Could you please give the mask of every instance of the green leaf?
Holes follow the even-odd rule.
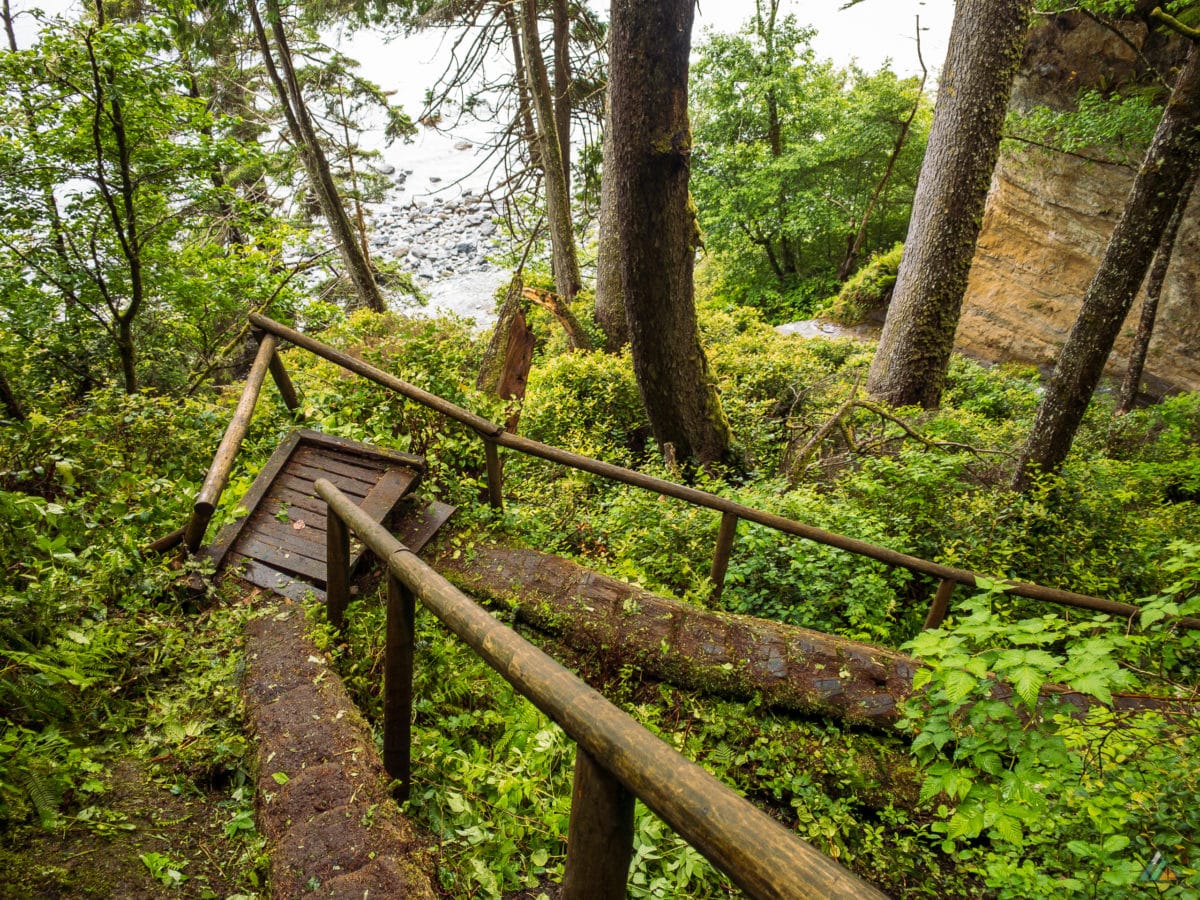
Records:
[[[966,671],[959,669],[949,671],[945,678],[945,690],[947,697],[951,703],[959,703],[973,692],[980,679]]]
[[[1036,704],[1040,688],[1045,681],[1045,677],[1041,671],[1030,666],[1022,666],[1011,673],[1011,682],[1017,695],[1025,704],[1031,708]]]
[[[290,777],[285,773],[281,771],[273,772],[271,776],[278,785],[285,785],[290,781]]]
[[[1130,842],[1129,838],[1123,835],[1118,834],[1107,837],[1103,844],[1103,848],[1106,853],[1113,854],[1118,853],[1126,848]]]

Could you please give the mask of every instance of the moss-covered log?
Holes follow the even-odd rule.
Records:
[[[511,605],[519,619],[581,651],[595,651],[615,657],[616,663],[637,665],[648,675],[688,689],[747,699],[758,696],[767,707],[823,716],[850,723],[886,728],[899,719],[899,708],[912,691],[913,675],[922,664],[912,657],[890,650],[772,621],[710,611],[652,593],[595,572],[566,559],[527,549],[478,546],[456,558],[446,551],[431,563],[446,577],[475,596]],[[1181,708],[1175,701],[1137,695],[1114,695],[1117,708]],[[1085,710],[1098,701],[1058,685],[1046,685],[1043,689]],[[1006,685],[997,685],[996,697],[1011,695]]]
[[[909,693],[917,663],[909,657],[891,651],[761,619],[715,613],[651,593],[600,574],[565,559],[531,550],[479,546],[455,559],[446,553],[432,563],[442,574],[473,594],[513,605],[519,618],[536,628],[555,635],[577,650],[593,649],[618,656],[621,662],[639,666],[648,674],[687,688],[743,698],[760,694],[768,706],[876,725],[891,724],[897,717],[897,702]]]

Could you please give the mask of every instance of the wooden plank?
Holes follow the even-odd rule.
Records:
[[[411,467],[424,471],[426,461],[421,456],[379,447],[329,435],[308,429],[300,429],[299,434],[304,443],[342,451],[355,456],[373,457],[391,465]]]
[[[420,498],[410,497],[398,513],[392,531],[400,542],[415,553],[420,551],[452,515],[456,511],[456,507],[437,501],[426,501]]]
[[[269,515],[274,516],[284,510],[298,509],[307,513],[304,520],[309,521],[309,516],[317,516],[323,524],[325,516],[325,503],[313,493],[304,493],[277,485],[273,489],[271,494],[260,506],[260,512],[264,512]]]
[[[296,579],[293,575],[276,570],[258,561],[231,552],[227,566],[232,567],[236,566],[242,569],[241,577],[247,582],[301,602],[311,596],[323,602],[325,598],[324,590],[309,583]]]
[[[303,518],[304,528],[295,529],[295,522],[281,522],[268,515],[255,522],[246,534],[254,534],[264,539],[284,542],[289,541],[323,547],[326,539],[326,524],[323,519],[318,525]]]
[[[374,522],[381,523],[387,519],[407,492],[417,481],[418,473],[409,468],[395,468],[388,470],[368,496],[357,504]],[[369,557],[361,543],[356,542],[351,554],[351,570],[356,571],[362,562]]]
[[[241,539],[234,549],[245,556],[264,559],[259,553],[248,550],[252,543],[257,546],[270,547],[276,552],[285,553],[294,553],[298,556],[311,558],[319,563],[325,563],[325,532],[320,532],[320,541],[307,540],[301,537],[299,532],[264,532],[256,526],[241,533]]]
[[[239,505],[246,509],[252,514],[269,491],[276,475],[283,469],[292,452],[301,442],[304,431],[296,430],[290,433],[278,447],[260,471]],[[234,544],[250,517],[249,514],[228,524],[221,530],[206,552],[219,569],[225,555]]]
[[[390,467],[377,461],[364,459],[352,460],[321,455],[317,448],[303,447],[293,454],[289,470],[299,465],[326,473],[322,477],[346,476],[352,479],[372,484]]]
[[[333,483],[345,485],[344,493],[357,493],[364,497],[377,482],[381,474],[380,472],[364,470],[364,476],[360,477],[338,473],[328,472],[318,467],[300,463],[293,458],[289,463],[281,478],[287,477],[304,481],[311,484],[320,478],[325,478]]]
[[[287,472],[280,474],[276,480],[276,484],[307,496],[313,496],[314,492],[313,485],[315,479],[292,474],[290,467]],[[350,482],[343,491],[358,501],[365,497],[373,485],[366,485],[359,482]],[[337,483],[333,478],[329,478],[330,482]],[[315,477],[325,477],[322,473]]]
[[[238,543],[236,549],[237,553],[265,563],[271,567],[280,571],[303,576],[324,588],[326,575],[324,559],[317,559],[304,555],[296,549],[288,547],[281,547],[268,541],[257,539],[253,534],[246,534]]]

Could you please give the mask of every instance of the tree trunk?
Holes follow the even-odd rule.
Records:
[[[1179,228],[1200,172],[1197,168],[1179,195],[1176,206],[1160,241],[1155,256],[1155,261],[1148,279],[1137,331],[1131,347],[1128,367],[1121,387],[1116,411],[1118,415],[1126,414],[1132,409],[1138,394],[1150,343],[1153,335],[1161,292],[1172,257]]]
[[[503,13],[513,53],[516,92],[518,105],[517,115],[521,126],[522,137],[528,148],[532,166],[540,168],[541,164],[536,127],[533,120],[529,83],[526,71],[520,21],[512,3],[503,3]]]
[[[1099,266],[1084,295],[1080,311],[1062,349],[1038,409],[1032,431],[1020,454],[1013,482],[1014,489],[1025,490],[1038,472],[1049,473],[1057,471],[1066,457],[1117,336],[1184,187],[1200,164],[1200,43],[1193,43]]]
[[[555,125],[559,143],[561,162],[564,174],[568,210],[570,210],[571,180],[571,84],[572,78],[570,62],[570,17],[568,0],[552,0],[554,69],[554,103]]]
[[[24,421],[26,417],[24,411],[4,374],[0,372],[0,404],[8,418],[14,421]]]
[[[687,112],[687,83],[694,4],[691,0],[612,0],[610,97],[615,188],[624,292],[634,366],[641,397],[660,449],[678,458],[695,457],[702,465],[725,458],[729,452],[730,431],[699,339],[694,302],[693,265],[700,234],[688,188],[691,152],[691,134]]]
[[[488,598],[515,612],[518,619],[584,653],[598,653],[614,667],[633,664],[650,676],[687,689],[745,699],[760,698],[766,707],[876,727],[892,726],[899,718],[899,709],[911,693],[913,677],[921,661],[895,651],[768,620],[708,611],[674,599],[661,597],[590,570],[568,560],[535,551],[476,544],[469,555],[444,552],[431,563],[442,574],[468,592]],[[1194,701],[1177,702],[1138,695],[1114,695],[1114,707],[1195,710]],[[1057,685],[1046,685],[1041,693],[1058,696],[1084,711],[1099,701]],[[999,684],[993,696],[1011,697],[1011,690]]]
[[[277,0],[266,0],[268,15],[283,76],[277,69],[255,0],[249,0],[247,5],[266,70],[282,107],[287,124],[309,177],[309,181],[351,281],[363,303],[370,309],[379,312],[386,311],[387,307],[370,267],[359,246],[324,153],[311,121],[292,62]]]
[[[614,165],[614,149],[612,144],[611,107],[606,90],[601,193],[598,226],[598,246],[595,294],[595,318],[606,338],[606,349],[610,352],[617,352],[630,340],[621,280],[620,238],[615,198],[615,182],[612,171]]]
[[[104,299],[113,319],[110,329],[121,365],[125,389],[129,395],[139,391],[136,367],[136,350],[132,326],[146,298],[141,253],[142,248],[137,201],[137,178],[132,168],[131,151],[125,126],[124,110],[119,93],[114,88],[114,73],[110,64],[101,67],[92,42],[94,32],[89,30],[85,41],[89,57],[95,106],[91,126],[91,134],[97,174],[96,184],[108,214],[124,260],[129,281],[129,298],[123,310],[116,297],[104,290]],[[102,109],[106,104],[116,156],[116,173],[120,180],[114,187],[105,175],[107,168],[102,130]],[[98,27],[104,27],[104,9],[102,1],[98,0],[95,7]]]
[[[539,152],[544,176],[547,216],[552,248],[552,265],[557,293],[569,304],[578,292],[581,280],[570,209],[568,182],[558,134],[552,91],[538,32],[536,0],[523,0],[522,19],[525,62],[536,118]]]
[[[868,391],[879,400],[895,405],[937,406],[940,401],[970,267],[999,145],[1011,87],[1020,63],[1032,0],[961,0],[957,4],[926,154],[918,183],[904,253],[893,297],[868,380]]]

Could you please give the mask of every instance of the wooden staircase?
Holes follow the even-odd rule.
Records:
[[[280,444],[241,502],[248,514],[223,528],[206,552],[220,570],[230,569],[252,584],[295,599],[311,595],[323,601],[325,592],[327,538],[325,502],[317,497],[313,482],[323,477],[337,486],[375,521],[386,525],[406,547],[418,551],[453,513],[455,508],[440,502],[423,500],[413,495],[426,466],[423,458],[299,428]],[[362,559],[362,546],[352,546],[352,567]]]

